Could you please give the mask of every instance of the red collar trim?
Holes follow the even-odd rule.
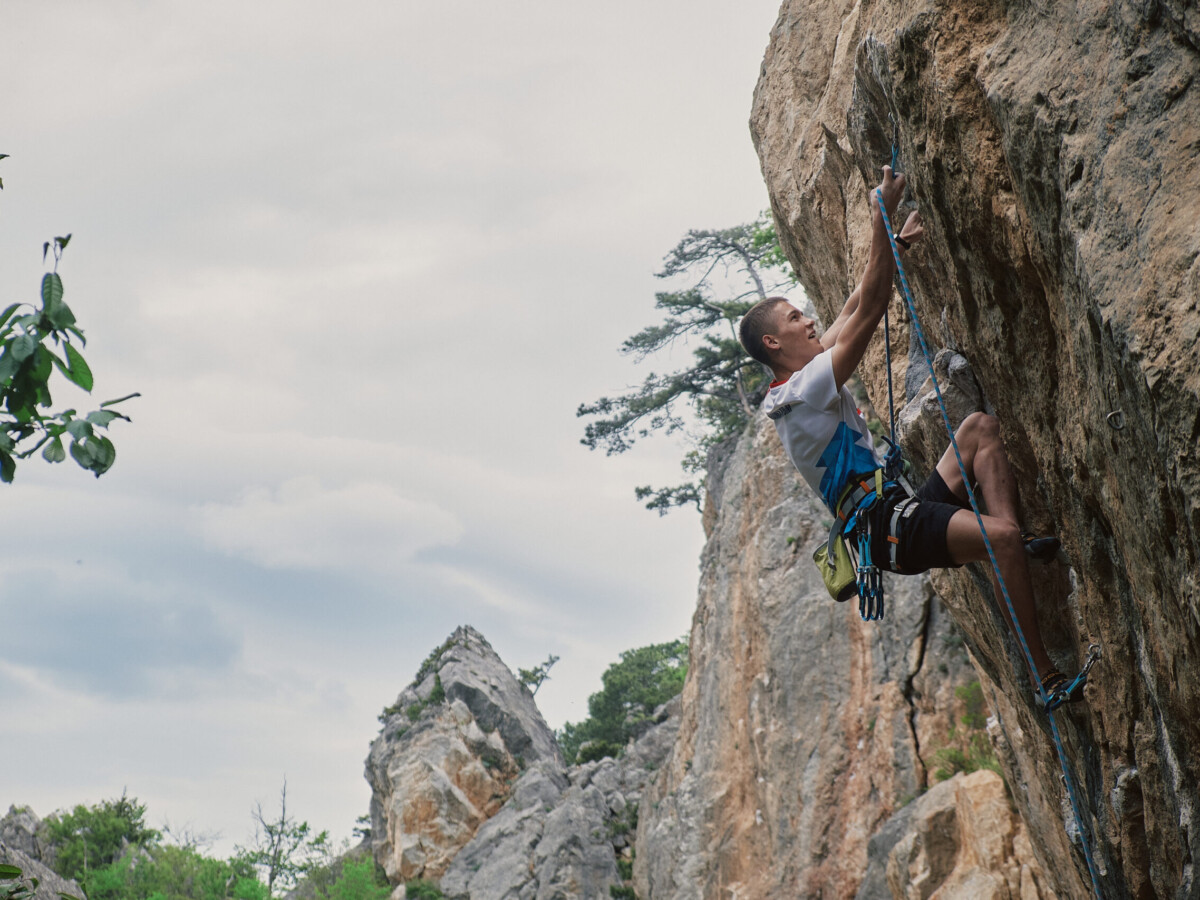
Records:
[[[770,384],[769,388],[772,389],[775,387],[780,386],[786,384],[789,379],[780,380],[774,381]]]

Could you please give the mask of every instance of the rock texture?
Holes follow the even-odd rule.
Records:
[[[34,896],[35,900],[59,900],[60,894],[65,893],[80,898],[85,897],[78,882],[62,878],[52,868],[53,856],[39,818],[27,807],[12,806],[4,817],[0,819],[0,863],[17,866],[22,870],[22,877],[27,883],[35,878],[39,881]]]
[[[786,0],[773,31],[755,96],[751,125],[782,241],[818,311],[827,318],[837,311],[863,267],[868,237],[867,192],[890,157],[891,117],[898,123],[901,158],[929,230],[909,266],[921,322],[936,348],[951,348],[970,361],[986,403],[1001,419],[1030,525],[1056,528],[1074,569],[1054,565],[1038,573],[1039,614],[1051,655],[1073,668],[1093,641],[1104,650],[1084,706],[1058,716],[1084,808],[1082,824],[1069,813],[1050,740],[980,571],[962,570],[934,581],[974,654],[994,714],[1007,778],[1041,865],[1059,897],[1087,897],[1094,892],[1080,849],[1081,826],[1093,839],[1101,892],[1114,898],[1197,896],[1200,710],[1200,355],[1200,229],[1194,172],[1200,153],[1200,11],[1185,0],[1150,2],[821,2]],[[883,348],[876,342],[864,366],[872,398],[884,398]],[[895,382],[912,386],[924,373],[905,379],[910,336],[902,325],[895,331]],[[925,467],[941,436],[919,426],[912,442]],[[791,865],[781,848],[758,851],[754,865]],[[761,638],[733,633],[752,668]],[[744,813],[724,818],[729,841],[748,825]],[[761,569],[766,583],[779,578],[776,562]],[[822,685],[795,685],[797,694],[829,689]],[[743,872],[728,871],[724,883],[740,882]]]
[[[528,690],[521,685],[478,632],[464,626],[428,658],[414,682],[385,713],[381,734],[372,745],[365,772],[373,791],[371,806],[373,851],[394,884],[420,878],[435,880],[450,900],[608,900],[611,888],[623,884],[617,861],[632,859],[632,837],[645,784],[670,749],[678,727],[678,705],[658,711],[654,726],[616,760],[606,759],[568,769]]]
[[[773,428],[764,421],[710,468],[706,525],[710,532],[703,556],[698,608],[694,618],[679,737],[660,777],[648,789],[638,829],[635,887],[642,900],[701,898],[854,897],[868,864],[868,842],[896,811],[931,784],[930,764],[935,751],[951,742],[949,732],[962,712],[954,690],[974,679],[961,639],[924,578],[888,579],[888,616],[880,623],[862,623],[853,604],[836,604],[828,597],[810,555],[827,533],[828,515],[784,458]]]
[[[1023,823],[1010,807],[1002,779],[991,770],[981,770],[970,775],[959,775],[934,787],[913,804],[902,838],[888,850],[885,863],[886,883],[892,897],[913,900],[935,897],[942,900],[1045,900],[1055,896],[1048,887],[1046,876],[1033,854]],[[882,892],[860,890],[859,898],[885,896]]]

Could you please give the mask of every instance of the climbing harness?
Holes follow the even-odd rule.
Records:
[[[881,190],[877,188],[876,195],[899,276],[901,291],[932,380],[939,406],[965,487],[1014,630],[1030,672],[1036,677],[1037,671],[1027,642],[1018,622],[1013,604],[984,524],[979,507],[962,459],[926,340],[918,318]],[[1039,682],[1038,688],[1039,704],[1046,713],[1074,817],[1078,827],[1085,859],[1096,897],[1103,898],[1091,849],[1090,829],[1084,821],[1060,734],[1054,716],[1055,709],[1070,696],[1070,691],[1081,689],[1090,669],[1100,654],[1099,646],[1091,645],[1087,663],[1065,693],[1061,689],[1050,696]],[[893,143],[893,172],[898,158],[897,143]],[[889,403],[891,398],[889,365]]]

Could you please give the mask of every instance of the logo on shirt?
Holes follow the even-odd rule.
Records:
[[[831,509],[835,509],[839,493],[853,475],[869,472],[877,468],[878,463],[870,447],[859,442],[866,440],[864,435],[849,427],[845,421],[839,423],[833,437],[817,462],[817,467],[826,469],[820,483],[820,492]]]

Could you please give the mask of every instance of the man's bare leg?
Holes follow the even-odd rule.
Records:
[[[969,478],[978,488],[988,512],[983,522],[1019,624],[1031,654],[1039,679],[1054,667],[1043,645],[1036,617],[1030,573],[1019,524],[1016,484],[995,418],[977,412],[966,419],[956,432],[956,440]],[[987,549],[974,512],[964,510],[954,514],[948,526],[947,545],[955,562],[989,561]],[[937,470],[951,491],[966,501],[967,494],[953,448],[949,447],[938,464]],[[998,605],[1012,629],[1013,624],[994,572],[992,579]]]

